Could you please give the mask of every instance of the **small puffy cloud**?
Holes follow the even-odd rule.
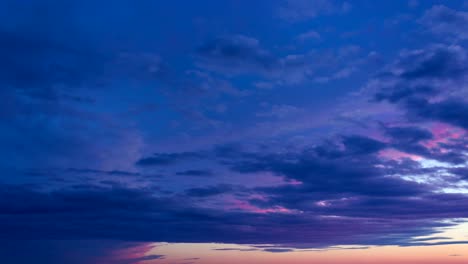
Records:
[[[202,66],[212,70],[234,74],[243,73],[266,73],[273,70],[277,67],[278,60],[268,51],[261,47],[259,41],[253,38],[241,35],[233,35],[229,36],[222,36],[205,43],[197,49],[197,54],[200,60],[199,64]]]
[[[273,105],[270,110],[260,112],[256,114],[259,117],[270,117],[282,119],[283,118],[287,118],[299,115],[304,113],[304,110],[298,107],[290,105]]]
[[[312,30],[303,33],[297,36],[297,38],[298,40],[303,42],[309,40],[319,40],[321,39],[321,35],[316,31]]]
[[[327,15],[335,13],[345,13],[351,10],[352,6],[349,2],[342,2],[331,0],[317,0],[313,1],[301,0],[285,0],[282,4],[278,11],[278,15],[280,18],[290,22],[298,22],[307,20],[315,18],[321,15]]]
[[[460,11],[455,10],[442,5],[437,5],[426,11],[422,18],[420,19],[420,23],[427,27],[431,32],[437,35],[444,37],[449,37],[455,39],[461,39],[463,40],[468,39],[468,34],[466,30],[468,26],[468,12]]]

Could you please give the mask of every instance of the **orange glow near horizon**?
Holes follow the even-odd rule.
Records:
[[[157,244],[155,248],[151,250],[151,254],[163,254],[169,256],[165,259],[161,260],[140,262],[141,264],[158,263],[164,264],[175,263],[184,263],[217,264],[221,263],[226,264],[311,264],[373,264],[377,263],[388,264],[468,264],[468,245],[451,245],[429,246],[406,247],[390,246],[374,247],[359,249],[335,249],[318,251],[298,250],[293,252],[275,253],[260,251],[216,250],[214,249],[227,248],[247,249],[249,247],[244,246],[224,244]]]
[[[433,243],[435,245],[416,246],[380,246],[346,245],[320,249],[296,249],[285,252],[268,252],[262,249],[269,248],[284,249],[284,246],[264,245],[246,245],[211,243],[155,243],[146,245],[147,250],[144,254],[145,256],[156,255],[165,255],[163,259],[139,261],[138,264],[221,264],[373,264],[377,263],[382,264],[464,264],[468,263],[468,222],[461,222],[453,227],[438,228],[433,235],[421,237],[414,237],[414,239],[422,239],[427,243]],[[443,242],[455,244],[436,245]],[[141,247],[137,251],[142,252]]]

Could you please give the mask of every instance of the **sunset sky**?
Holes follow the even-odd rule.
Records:
[[[468,264],[468,1],[460,0],[193,0],[112,0],[0,0],[0,229],[0,264],[415,264]]]

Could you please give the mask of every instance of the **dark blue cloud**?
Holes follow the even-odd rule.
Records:
[[[468,35],[464,29],[468,26],[468,12],[458,11],[447,7],[443,5],[436,5],[431,8],[425,12],[424,16],[420,19],[420,23],[427,27],[431,32],[439,36],[439,37],[457,39],[467,39]]]
[[[424,121],[437,121],[464,128],[468,128],[467,117],[468,102],[456,95],[456,94],[464,91],[460,87],[468,74],[466,50],[461,46],[447,45],[440,45],[428,48],[404,53],[397,61],[390,72],[381,76],[379,80],[382,84],[375,93],[375,98],[379,101],[385,100],[391,103],[397,104],[405,109],[409,118]],[[390,86],[386,85],[385,83],[394,83]]]
[[[266,248],[268,249],[264,249],[263,251],[273,253],[284,253],[291,252],[295,251],[293,249],[283,248]]]
[[[144,158],[141,159],[136,162],[136,165],[141,166],[162,166],[171,165],[175,164],[179,162],[199,159],[204,157],[204,155],[200,153],[194,152],[182,152],[180,153],[157,153],[152,156]]]
[[[188,170],[184,171],[181,171],[176,173],[176,175],[183,176],[189,176],[202,177],[206,177],[213,176],[213,172],[212,172],[209,170]]]
[[[213,250],[220,251],[242,251],[240,252],[245,251],[258,251],[258,249],[256,248],[217,248]]]
[[[451,46],[447,47],[439,47],[422,51],[418,51],[409,54],[397,64],[405,70],[398,75],[401,77],[409,80],[425,78],[432,79],[454,79],[462,77],[467,73],[468,68],[464,62],[466,62],[465,51],[459,47],[454,47]]]
[[[19,240],[14,239],[10,240],[0,240],[0,256],[5,263],[26,264],[32,263],[43,264],[59,264],[64,262],[73,264],[96,263],[135,264],[145,260],[165,259],[163,255],[151,255],[139,257],[120,255],[115,254],[120,250],[131,250],[142,255],[146,253],[144,249],[149,247],[143,243],[115,241],[101,240]]]
[[[257,79],[262,78],[252,85],[261,88],[288,85],[301,85],[312,81],[325,83],[336,80],[347,78],[355,72],[357,64],[365,67],[366,61],[359,58],[359,48],[355,48],[345,47],[336,51],[329,51],[323,54],[311,52],[298,53],[279,55],[262,46],[260,40],[244,35],[225,35],[216,38],[203,44],[196,50],[197,66],[203,69],[224,75],[230,78],[241,76],[246,76]]]
[[[289,214],[263,214],[202,209],[193,207],[190,202],[181,198],[166,198],[154,196],[148,191],[129,189],[86,187],[50,192],[39,192],[26,187],[3,186],[1,190],[1,231],[6,236],[21,239],[111,239],[141,241],[161,240],[171,242],[209,242],[275,244],[306,243],[317,246],[322,246],[335,244],[360,243],[392,244],[398,242],[385,240],[386,235],[401,233],[407,235],[401,237],[400,243],[412,235],[431,234],[433,228],[441,225],[432,222],[433,217],[462,217],[464,213],[453,209],[467,197],[447,195],[420,201],[402,198],[386,198],[382,200],[358,200],[356,206],[349,207],[324,209],[323,213],[335,214],[339,211],[346,217],[330,219],[316,216],[316,211],[306,211],[298,217],[291,218]],[[369,237],[361,237],[359,229],[367,228]],[[246,230],[242,225],[255,225],[255,232]],[[370,221],[362,222],[359,217],[368,217]],[[277,236],[276,232],[287,231],[283,236]],[[309,232],[313,232],[315,236],[303,236]],[[409,203],[412,207],[400,207]],[[284,197],[288,197],[288,192],[283,192]],[[349,216],[360,216],[355,219]],[[301,195],[304,199],[308,197]]]
[[[439,121],[464,128],[468,128],[468,103],[465,101],[454,99],[449,99],[439,102],[431,103],[425,100],[411,100],[407,102],[406,106],[410,112],[410,113],[422,118],[431,120],[435,120]]]
[[[348,2],[344,1],[324,0],[318,0],[313,2],[302,0],[286,0],[282,1],[282,5],[279,9],[277,13],[280,18],[290,22],[299,22],[308,20],[313,19],[319,16],[324,15],[329,15],[335,13],[345,13],[351,10],[353,6]]]
[[[412,144],[420,142],[420,141],[429,140],[433,138],[433,136],[431,132],[422,128],[416,127],[386,127],[384,129],[387,135],[388,135],[394,140],[400,143],[405,144]]]
[[[239,35],[229,36],[220,37],[214,40],[204,44],[198,48],[197,53],[202,61],[203,64],[210,68],[221,71],[244,72],[267,72],[275,70],[278,66],[278,60],[272,55],[261,47],[258,40],[250,37]]]
[[[193,188],[186,190],[186,195],[193,197],[208,197],[223,194],[228,193],[234,190],[234,187],[230,185],[222,184],[221,185],[205,187],[201,188]]]
[[[375,153],[385,148],[385,143],[375,140],[371,138],[360,136],[345,136],[342,140],[342,144],[344,145],[345,149],[344,153],[347,155],[363,155]]]
[[[65,171],[73,173],[96,174],[105,174],[119,176],[138,176],[141,174],[137,172],[122,171],[120,170],[114,170],[108,171],[92,169],[83,169],[73,168],[69,168]]]
[[[400,84],[402,85],[397,85],[391,89],[387,89],[379,91],[375,94],[375,99],[378,101],[382,101],[386,100],[392,103],[400,102],[405,100],[414,96],[418,96],[424,97],[438,94],[437,90],[430,86],[419,86],[413,87],[406,84]]]
[[[468,179],[468,168],[466,167],[455,167],[457,168],[453,168],[449,169],[450,172],[455,175],[461,178],[462,179]]]
[[[34,32],[24,31],[10,31],[0,28],[0,40],[3,44],[0,53],[4,59],[1,66],[3,70],[0,74],[0,84],[6,89],[14,89],[20,93],[37,99],[49,101],[66,100],[82,103],[94,103],[95,99],[82,95],[85,91],[78,89],[100,89],[111,86],[115,79],[136,81],[141,83],[159,79],[162,68],[160,59],[157,55],[119,52],[99,51],[82,43],[70,32],[70,38],[67,42],[53,39],[53,32],[46,32],[39,36]]]

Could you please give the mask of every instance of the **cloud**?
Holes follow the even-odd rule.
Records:
[[[404,243],[409,237],[434,233],[433,228],[446,225],[432,222],[433,217],[463,217],[463,212],[453,209],[465,198],[444,196],[422,204],[417,201],[409,207],[400,206],[412,200],[401,198],[401,202],[393,198],[377,203],[371,199],[359,206],[331,208],[329,212],[324,211],[317,216],[318,209],[308,210],[291,218],[290,214],[266,213],[234,212],[196,207],[193,202],[181,197],[159,197],[146,190],[85,186],[48,192],[36,191],[27,187],[2,186],[0,190],[1,202],[0,228],[4,236],[19,239],[114,239],[130,241],[205,242],[256,244],[272,243],[277,244],[307,244],[311,247],[320,247],[329,245],[362,243],[367,244],[393,244]],[[295,196],[310,201],[306,194],[311,191],[296,192]],[[281,192],[283,198],[292,197],[286,192]],[[339,211],[341,216],[330,218],[325,215],[336,215]],[[361,233],[361,229],[367,229],[366,236]],[[366,217],[368,221],[362,221],[362,217]]]
[[[154,260],[164,259],[166,257],[163,255],[158,255],[152,254],[154,255],[148,255],[141,257],[130,259],[128,261],[129,264],[134,263],[138,263],[143,261],[147,261]]]
[[[429,140],[433,138],[433,136],[431,132],[425,129],[417,127],[385,127],[384,129],[386,134],[392,138],[393,140],[403,144],[412,144],[420,142],[420,141]]]
[[[234,190],[233,186],[225,184],[219,184],[221,185],[214,186],[195,188],[193,188],[186,190],[186,195],[193,197],[207,197],[219,195],[228,193],[233,191]]]
[[[463,151],[459,151],[464,145],[463,141],[459,141],[458,139],[445,139],[451,143],[446,144],[432,143],[437,141],[432,133],[428,130],[416,127],[384,127],[384,131],[391,139],[388,146],[401,151],[404,153],[412,154],[429,159],[454,164],[463,164],[465,157]],[[430,173],[428,170],[423,173]]]
[[[243,252],[242,251],[246,252],[253,251],[258,251],[258,249],[256,248],[217,248],[212,250],[219,251],[239,251]]]
[[[398,66],[402,67],[403,71],[399,73],[399,76],[405,79],[410,80],[421,79],[425,78],[430,79],[446,79],[451,78],[456,79],[464,76],[468,72],[468,67],[465,63],[468,58],[465,50],[459,46],[441,46],[432,48],[424,50],[415,51],[404,55],[401,59]]]
[[[182,152],[180,153],[157,153],[152,155],[152,156],[139,159],[136,163],[136,165],[145,167],[146,166],[164,166],[173,165],[179,162],[194,160],[199,159],[203,157],[202,154],[195,152]]]
[[[250,73],[254,73],[267,74],[272,71],[276,71],[279,66],[279,60],[268,51],[261,47],[259,41],[253,38],[241,35],[232,35],[219,37],[204,44],[197,49],[197,54],[200,59],[200,65],[215,71],[225,72],[229,74]]]
[[[299,41],[314,40],[319,40],[321,39],[321,35],[316,31],[312,30],[303,33],[297,36],[297,38]]]
[[[314,1],[300,0],[285,0],[281,6],[278,11],[278,15],[280,18],[290,22],[299,22],[304,21],[315,18],[321,15],[329,15],[335,13],[345,13],[351,10],[352,7],[350,3],[346,2],[342,2],[341,5],[338,1],[328,0],[318,0]]]
[[[256,39],[241,35],[230,35],[223,36],[207,42],[197,49],[197,62],[198,66],[214,72],[221,73],[230,76],[243,75],[261,77],[287,84],[294,84],[302,82],[307,79],[309,74],[311,74],[311,65],[312,57],[306,54],[294,54],[283,56],[284,57],[274,55],[268,50],[261,46],[260,42]]]
[[[7,88],[17,90],[21,93],[39,100],[53,101],[60,100],[80,102],[93,102],[93,98],[83,97],[76,94],[77,90],[109,86],[112,78],[130,79],[136,81],[155,80],[159,79],[162,68],[161,58],[157,54],[103,53],[82,47],[78,44],[62,43],[53,39],[51,33],[38,37],[30,32],[16,31],[12,32],[0,29],[0,41],[4,44],[0,53],[4,59],[5,69],[0,75],[0,83]]]
[[[335,50],[319,52],[315,51],[301,54],[289,54],[281,56],[276,55],[261,45],[260,41],[254,38],[242,35],[225,35],[206,42],[199,47],[196,52],[196,62],[197,66],[203,69],[231,77],[238,76],[250,76],[265,79],[269,81],[256,81],[255,86],[262,88],[270,88],[274,86],[297,85],[312,80],[317,80],[321,82],[328,82],[332,80],[343,79],[348,77],[352,74],[357,71],[357,66],[366,66],[367,60],[360,57],[360,48],[357,46],[348,46]]]
[[[454,99],[450,99],[435,103],[431,103],[426,100],[422,99],[423,100],[412,100],[407,102],[406,106],[410,113],[422,118],[430,120],[435,120],[463,128],[468,129],[468,103],[465,101]]]
[[[145,260],[149,260],[164,259],[163,255],[146,255],[147,251],[151,249],[151,245],[144,243],[103,240],[48,240],[44,239],[38,240],[21,240],[13,239],[8,241],[4,240],[0,241],[0,256],[3,262],[7,263],[26,264],[32,263],[45,264],[58,264],[66,262],[72,264],[94,263],[113,264],[135,264]]]
[[[293,117],[294,116],[299,115],[304,113],[304,109],[291,105],[287,105],[283,104],[284,105],[272,105],[270,110],[259,112],[256,115],[259,117],[271,117],[280,119]]]
[[[113,167],[123,170],[128,169],[124,160],[135,153],[141,143],[138,132],[132,127],[125,125],[125,130],[113,113],[106,112],[107,102],[94,109],[97,104],[113,99],[108,95],[100,97],[102,101],[97,100],[96,94],[104,94],[109,91],[116,92],[116,83],[131,82],[140,84],[155,83],[163,69],[161,60],[157,54],[149,53],[130,52],[125,55],[104,40],[101,44],[107,48],[98,47],[91,36],[85,34],[75,26],[76,11],[73,4],[52,0],[30,3],[34,6],[27,10],[10,1],[3,2],[1,10],[7,10],[1,19],[0,34],[1,49],[0,76],[1,96],[8,102],[0,107],[0,115],[5,122],[0,123],[2,133],[2,154],[8,153],[18,167],[67,167],[76,166],[105,167],[110,158],[121,165]],[[106,140],[97,140],[102,134],[106,134]]]
[[[467,61],[468,63],[468,55],[463,47],[455,45],[438,45],[423,49],[412,51],[404,52],[392,66],[387,71],[382,73],[374,82],[375,92],[375,99],[378,101],[387,101],[393,104],[397,104],[405,109],[409,118],[431,121],[437,121],[464,128],[468,127],[466,112],[468,108],[468,102],[462,98],[466,90],[464,85],[468,72]]]
[[[187,176],[204,177],[208,177],[213,176],[213,175],[212,171],[208,170],[187,170],[185,171],[181,171],[176,173],[176,175],[183,176]]]
[[[312,211],[326,215],[338,215],[342,217],[374,217],[379,218],[387,215],[393,219],[400,219],[410,217],[417,219],[428,219],[434,217],[450,218],[449,214],[457,214],[457,199],[468,199],[464,194],[434,194],[436,188],[444,188],[444,183],[439,186],[434,182],[414,181],[406,180],[399,176],[410,175],[431,175],[438,172],[438,168],[423,168],[418,162],[410,161],[384,161],[380,156],[383,149],[395,147],[400,144],[407,145],[419,144],[422,140],[432,139],[432,134],[421,129],[409,128],[398,128],[394,127],[386,132],[393,137],[391,141],[385,144],[376,140],[362,137],[344,137],[338,142],[323,144],[299,153],[268,154],[254,153],[238,155],[240,159],[236,162],[231,163],[231,169],[241,173],[271,173],[301,184],[258,188],[256,192],[264,193],[262,199],[253,198],[249,202],[261,208],[269,208],[273,206],[278,206],[303,212]],[[435,160],[447,161],[445,156],[436,152],[432,153],[421,145],[429,157]],[[463,173],[454,169],[453,174]],[[461,213],[459,217],[465,217],[465,213]],[[408,206],[401,207],[401,203]],[[451,152],[449,147],[446,151]]]
[[[104,174],[118,176],[139,176],[140,174],[141,173],[135,172],[124,171],[118,170],[112,170],[108,171],[92,169],[83,169],[73,168],[69,168],[65,170],[68,172],[74,173],[93,174]]]
[[[242,161],[232,165],[233,170],[244,173],[265,172],[270,172],[294,181],[303,183],[296,186],[284,186],[261,189],[286,201],[279,205],[289,208],[303,210],[301,206],[305,200],[314,200],[319,201],[324,197],[321,195],[327,196],[331,199],[342,197],[359,195],[370,196],[374,195],[392,197],[417,195],[429,190],[429,186],[414,183],[391,177],[387,177],[386,172],[392,168],[380,169],[376,165],[382,162],[375,156],[381,148],[380,144],[364,140],[358,140],[347,144],[347,149],[340,150],[338,146],[331,146],[327,151],[321,147],[315,150],[296,155],[282,155],[260,156]],[[309,208],[315,205],[309,204]]]
[[[468,34],[465,29],[468,27],[468,12],[458,11],[454,10],[442,5],[436,5],[431,8],[427,10],[419,22],[425,26],[433,33],[437,35],[441,36],[445,38],[449,37],[453,39],[462,39],[460,40],[468,39]]]
[[[449,169],[449,172],[463,179],[467,180],[468,178],[468,167],[457,167]]]
[[[408,2],[408,6],[411,8],[415,8],[419,6],[419,4],[420,4],[418,0],[409,0]]]
[[[295,251],[293,249],[283,248],[267,248],[262,251],[273,253],[284,253],[291,252]]]

